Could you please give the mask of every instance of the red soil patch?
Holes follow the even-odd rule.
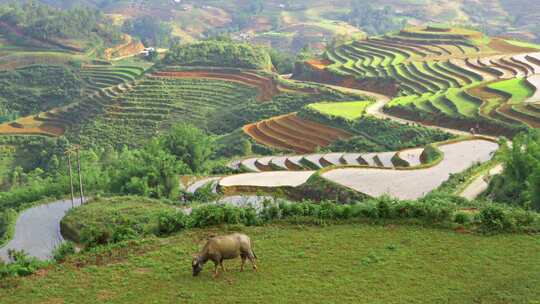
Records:
[[[61,123],[45,122],[37,120],[35,116],[28,116],[18,119],[17,121],[5,123],[0,125],[0,134],[4,135],[13,134],[43,135],[48,136],[52,136],[54,137],[63,135],[65,132],[65,130]]]
[[[255,73],[247,72],[218,71],[202,70],[194,70],[190,71],[163,71],[155,72],[149,76],[158,77],[181,78],[199,78],[220,80],[242,84],[257,88],[259,90],[259,94],[257,98],[260,101],[269,101],[276,95],[280,93],[277,83],[271,78],[262,76]]]
[[[274,148],[293,151],[299,153],[310,153],[316,151],[318,147],[325,147],[340,139],[350,138],[352,135],[345,131],[307,120],[298,117],[296,113],[292,113],[251,124],[244,126],[243,130],[257,142]]]
[[[502,53],[520,53],[537,52],[538,50],[536,49],[518,46],[509,43],[502,39],[497,38],[493,38],[489,43],[488,46],[494,50],[498,51]]]
[[[0,125],[0,135],[39,135],[55,137],[63,135],[65,131],[60,125],[45,123],[39,124],[35,126],[22,124],[5,123],[5,124]]]
[[[312,59],[313,60],[308,60],[306,63],[312,67],[319,70],[324,70],[327,66],[331,64],[331,63],[329,60],[325,59],[320,60]]]
[[[144,46],[141,42],[137,40],[133,40],[130,35],[125,34],[123,37],[124,41],[119,45],[113,48],[109,48],[104,51],[104,56],[108,61],[114,57],[123,57],[130,56],[138,54],[143,50],[144,50]]]

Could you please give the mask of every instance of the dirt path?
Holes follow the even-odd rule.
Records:
[[[491,176],[501,174],[503,170],[503,166],[499,164],[484,174],[483,174],[472,181],[459,195],[459,196],[464,198],[470,200],[476,199],[482,193],[487,190],[489,184],[486,180],[486,178]]]

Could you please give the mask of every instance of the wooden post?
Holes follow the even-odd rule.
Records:
[[[77,157],[77,161],[79,180],[80,192],[81,204],[85,203],[84,202],[83,185],[83,184],[81,168],[80,159],[80,147],[79,145],[76,149]]]
[[[74,189],[72,172],[71,155],[71,151],[66,151],[66,153],[68,157],[68,167],[69,171],[70,181],[71,197],[72,207],[74,206]]]

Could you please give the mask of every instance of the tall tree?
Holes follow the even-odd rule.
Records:
[[[182,123],[171,126],[173,127],[162,137],[162,145],[179,160],[188,165],[194,173],[203,172],[205,169],[205,163],[213,153],[213,141],[205,132],[192,125]]]

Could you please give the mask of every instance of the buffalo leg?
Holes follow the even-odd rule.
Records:
[[[223,259],[221,259],[220,263],[221,269],[223,272],[227,272],[227,271],[224,266],[223,261]]]
[[[214,273],[213,277],[216,278],[219,276],[218,267],[218,263],[216,262],[214,262],[215,267],[214,268]]]
[[[240,271],[242,272],[244,270],[244,266],[247,258],[245,254],[244,256],[242,253],[241,258],[241,266]]]

